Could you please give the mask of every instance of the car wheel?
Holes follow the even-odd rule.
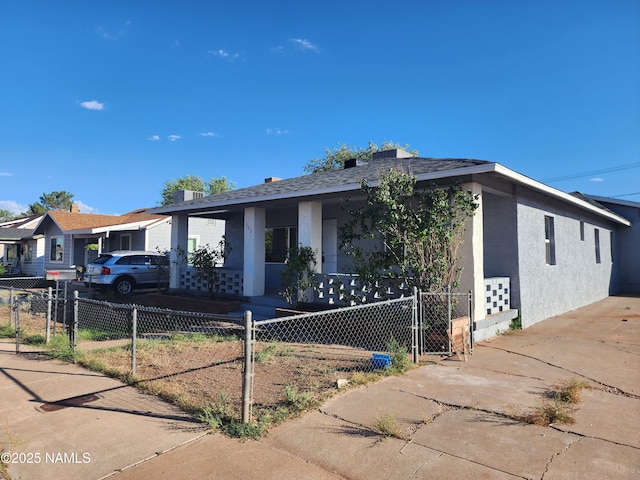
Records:
[[[131,278],[127,277],[124,277],[117,279],[114,285],[114,290],[116,294],[123,295],[129,295],[132,291],[134,287],[134,282]]]

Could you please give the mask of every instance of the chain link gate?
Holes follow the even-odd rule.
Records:
[[[15,336],[16,352],[20,352],[21,345],[30,345],[35,346],[49,343],[52,335],[68,332],[68,320],[72,317],[67,310],[68,302],[66,296],[66,288],[64,292],[58,289],[35,290],[16,288],[12,287],[8,288],[0,287],[0,325],[9,331],[13,331]]]
[[[453,292],[448,288],[442,292],[421,292],[419,296],[418,345],[420,355],[429,354],[439,355],[457,353],[461,351],[473,353],[473,341],[472,337],[473,323],[471,316],[472,293]]]

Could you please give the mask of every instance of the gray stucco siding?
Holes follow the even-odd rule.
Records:
[[[519,270],[518,265],[519,260],[517,230],[517,207],[515,197],[511,195],[500,196],[483,191],[483,254],[484,278],[499,277],[510,277],[510,303],[513,308],[520,308]]]
[[[612,276],[612,270],[610,236],[612,225],[592,215],[525,189],[519,189],[517,211],[520,306],[524,328],[547,318],[597,301],[609,295]],[[546,264],[545,227],[545,216],[553,217],[554,227],[555,265]],[[596,263],[595,244],[595,229],[599,230],[601,262]],[[584,241],[580,237],[580,221],[584,221],[585,235]]]
[[[629,220],[632,223],[630,227],[624,226],[619,226],[615,231],[617,248],[615,262],[615,267],[618,279],[619,291],[626,293],[640,293],[640,208],[612,203],[601,202],[608,208]]]

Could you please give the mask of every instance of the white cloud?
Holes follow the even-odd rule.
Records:
[[[151,136],[147,138],[147,140],[154,141],[159,141],[160,139],[161,138],[157,135],[151,135]]]
[[[82,213],[95,213],[96,209],[79,200],[74,200],[74,202],[78,207],[79,211]]]
[[[109,31],[104,27],[100,25],[96,27],[96,31],[103,39],[108,40],[113,40],[111,41],[117,40],[126,34],[131,24],[131,21],[126,21],[121,27],[114,31]]]
[[[104,109],[104,104],[96,100],[92,100],[90,101],[85,101],[80,103],[80,106],[86,109],[100,111]]]
[[[0,176],[13,176],[13,174],[12,173],[4,172],[0,172]]]
[[[599,177],[595,177],[588,180],[591,182],[603,182],[604,180],[603,178]]]
[[[183,138],[179,135],[173,134],[168,136],[169,141],[173,141],[172,142],[182,139]]]
[[[219,135],[217,133],[208,131],[209,132],[205,132],[199,133],[200,136],[205,137],[219,137]]]
[[[296,38],[292,38],[287,41],[293,44],[295,49],[297,50],[318,52],[320,51],[318,46],[312,43],[306,39]]]
[[[267,127],[266,132],[268,135],[281,135],[288,134],[289,132],[289,130],[282,130],[278,128],[273,128],[275,129],[269,128],[268,129]]]
[[[241,57],[239,53],[231,53],[223,49],[219,49],[217,50],[209,50],[208,53],[219,58],[225,59],[226,60],[230,62],[233,62]]]
[[[20,204],[18,202],[11,200],[0,200],[0,209],[7,210],[13,214],[19,214],[24,212],[28,210],[28,206]]]

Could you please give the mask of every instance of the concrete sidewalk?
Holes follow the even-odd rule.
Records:
[[[174,408],[109,378],[69,365],[0,351],[0,411],[6,425],[0,433],[3,449],[19,453],[73,452],[90,454],[90,463],[67,463],[9,464],[9,475],[29,480],[39,478],[98,479],[113,474],[114,480],[199,478],[206,479],[370,479],[456,479],[461,478],[640,479],[640,297],[611,297],[601,302],[549,320],[523,331],[479,343],[466,363],[451,357],[417,369],[403,376],[389,378],[372,385],[350,390],[328,401],[321,408],[275,428],[263,440],[243,443],[218,435],[206,435],[201,426]],[[512,419],[539,407],[551,388],[574,377],[587,382],[593,388],[582,391],[582,401],[576,405],[574,424],[540,427]],[[381,437],[373,425],[385,413],[398,419],[404,439]],[[45,403],[80,396],[58,411]]]

